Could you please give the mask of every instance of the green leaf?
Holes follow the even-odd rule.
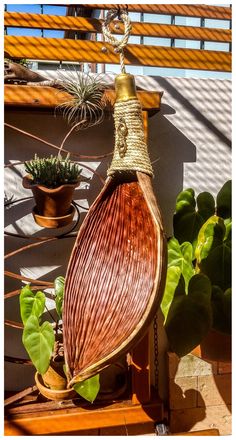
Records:
[[[165,319],[164,323],[166,321],[168,314],[176,289],[179,284],[181,275],[181,269],[178,267],[172,266],[167,269],[166,283],[165,288],[165,289],[161,304],[161,309],[163,313]],[[183,285],[183,290],[185,290],[185,288]]]
[[[34,315],[37,319],[41,316],[44,311],[45,305],[45,295],[43,292],[39,291],[35,293],[31,290],[30,285],[26,285],[25,287],[21,289],[20,298],[20,308],[21,318],[24,325],[25,325],[28,319],[31,315]]]
[[[100,388],[99,374],[98,374],[94,376],[81,382],[77,382],[73,387],[75,391],[85,399],[92,403],[93,403],[96,398]]]
[[[168,245],[168,267],[179,267],[183,276],[185,281],[186,289],[187,289],[190,278],[194,275],[194,269],[192,263],[192,247],[191,243],[185,242],[180,245],[177,239],[173,237],[169,240]]]
[[[227,289],[224,293],[218,286],[212,286],[212,299],[213,321],[213,328],[219,331],[224,333],[231,334],[232,326],[232,318],[231,295],[231,288]]]
[[[197,202],[198,212],[204,221],[205,221],[215,213],[215,201],[213,196],[208,192],[201,192],[197,197]]]
[[[188,294],[186,295],[184,291],[182,295],[175,294],[172,303],[170,307],[165,326],[168,339],[172,350],[180,357],[187,354],[200,343],[209,330],[212,322],[211,297],[211,284],[209,280],[205,275],[197,274],[192,277],[189,283]]]
[[[231,243],[230,239],[225,239],[226,228],[223,220],[217,216],[212,216],[203,226],[199,232],[198,241],[195,254],[200,272],[205,274],[210,278],[212,285],[216,285],[224,290],[231,287]]]
[[[64,293],[64,289],[65,281],[64,277],[60,276],[54,280],[55,298],[56,309],[59,317],[60,319],[62,316],[62,310]]]
[[[188,188],[188,189],[181,191],[178,195],[176,199],[176,213],[179,213],[194,212],[195,210],[196,203],[195,198],[195,194],[193,189],[192,188]]]
[[[203,192],[198,195],[196,203],[195,199],[195,195],[194,190],[190,188],[183,191],[177,196],[176,205],[176,212],[173,217],[174,235],[179,241],[181,243],[186,241],[192,243],[194,249],[196,242],[198,233],[202,225],[206,219],[210,216],[214,214],[215,210],[215,204],[213,196],[207,192]],[[197,211],[196,209],[196,205],[197,203]]]
[[[29,356],[37,370],[40,374],[44,374],[47,370],[49,366],[51,356],[53,351],[55,339],[54,332],[52,326],[48,321],[44,322],[40,327],[39,322],[37,316],[31,315],[26,322],[23,333],[22,341],[29,355]]]
[[[229,180],[223,186],[217,195],[216,199],[217,209],[217,215],[225,219],[231,217],[232,207],[231,208],[232,193],[231,195],[232,189],[232,182],[233,181]]]

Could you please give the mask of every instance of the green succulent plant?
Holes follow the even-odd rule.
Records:
[[[77,163],[71,162],[68,155],[64,160],[60,155],[56,156],[52,156],[44,158],[39,158],[35,153],[35,158],[30,161],[25,162],[25,171],[31,176],[33,184],[40,184],[49,188],[55,188],[61,185],[68,183],[72,184],[78,182],[80,174],[82,170]]]
[[[46,297],[43,291],[33,292],[29,284],[21,288],[20,299],[20,313],[24,328],[23,329],[22,342],[32,362],[39,374],[44,375],[47,371],[49,367],[51,359],[55,357],[58,347],[57,343],[60,339],[63,329],[61,322],[65,281],[63,276],[58,276],[54,282],[54,295],[56,319],[50,311],[50,316],[54,319],[54,323],[45,320],[45,312],[48,312],[46,305]],[[82,397],[90,402],[94,401],[100,389],[99,374],[97,375],[78,383],[74,384],[73,388]],[[62,368],[66,371],[66,365]]]
[[[161,306],[164,317],[164,324],[171,349],[180,356],[184,356],[200,344],[203,339],[211,328],[226,333],[231,334],[231,229],[232,225],[231,212],[231,181],[227,181],[220,190],[215,201],[213,196],[208,192],[204,192],[195,197],[194,190],[190,188],[181,192],[177,197],[175,214],[173,218],[174,236],[168,240],[168,264],[166,284]]]

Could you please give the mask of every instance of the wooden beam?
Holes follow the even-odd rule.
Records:
[[[230,20],[232,16],[232,12],[230,7],[222,7],[206,5],[195,5],[173,4],[128,4],[128,10],[131,12],[142,12],[154,14],[173,15],[180,16],[195,17],[217,19]],[[114,9],[118,5],[110,4],[85,4],[82,6],[86,8],[101,9]],[[124,4],[119,6],[124,7]],[[69,5],[72,7],[74,5]]]
[[[74,98],[67,93],[51,87],[39,86],[15,85],[5,85],[5,97],[4,101],[6,106],[21,106],[26,107],[30,106],[34,107],[49,108],[55,107],[64,102]],[[143,110],[159,110],[161,102],[162,92],[154,92],[138,91],[137,94],[142,106]],[[116,94],[114,90],[105,90],[106,97],[113,106],[114,104]]]
[[[115,64],[120,64],[119,55],[114,53],[114,49],[110,44],[92,41],[34,37],[5,36],[5,51],[13,58],[22,58],[44,60],[55,60]],[[157,46],[135,45],[130,44],[125,50],[125,63],[129,65],[139,65],[161,67],[166,67],[188,69],[197,69],[215,71],[231,71],[231,53],[220,51],[214,51],[187,49],[173,48]]]
[[[59,435],[64,432],[72,433],[78,433],[82,430],[119,426],[131,425],[156,421],[161,421],[163,418],[163,403],[156,402],[140,405],[132,405],[131,402],[124,402],[98,408],[94,405],[91,411],[88,407],[84,408],[62,409],[37,412],[37,403],[35,413],[29,413],[21,415],[13,415],[10,411],[5,423],[5,436],[22,435],[40,435],[55,434]]]
[[[149,331],[131,352],[131,363],[130,361],[131,369],[131,376],[132,384],[131,388],[132,392],[132,404],[143,404],[149,402],[151,399],[151,390],[150,367],[150,362],[149,339]],[[146,115],[144,122],[148,120]]]
[[[84,32],[101,33],[103,20],[99,20],[94,18],[75,17],[65,16],[59,16],[40,14],[35,14],[11,12],[5,12],[4,17],[4,25],[11,27],[19,27],[35,29],[42,29],[65,30],[76,31],[80,33]],[[138,36],[144,36],[164,38],[176,38],[194,40],[199,40],[221,42],[231,42],[231,29],[218,29],[171,25],[141,22],[132,22],[131,35]],[[124,30],[123,24],[117,21],[111,22],[111,31],[119,34],[123,34]],[[119,24],[119,28],[117,28],[118,22]]]

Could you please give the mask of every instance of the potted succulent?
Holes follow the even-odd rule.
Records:
[[[37,386],[41,394],[48,399],[61,401],[68,399],[72,399],[80,396],[92,403],[97,398],[100,400],[116,398],[123,394],[127,387],[127,373],[124,359],[110,366],[103,372],[81,382],[77,382],[71,388],[69,385],[69,379],[66,372],[66,367],[64,359],[63,344],[62,310],[64,290],[64,277],[60,276],[55,279],[54,284],[54,293],[49,295],[55,302],[55,310],[49,311],[46,306],[46,298],[45,293],[41,291],[33,292],[28,284],[21,289],[20,298],[20,312],[24,328],[23,329],[22,342],[32,362],[36,369],[35,380]],[[52,322],[50,322],[45,319],[46,311],[50,315]]]
[[[37,223],[42,226],[51,227],[59,227],[67,224],[73,219],[74,209],[72,204],[72,200],[74,189],[80,184],[80,175],[82,170],[77,163],[70,161],[69,156],[64,159],[60,155],[43,158],[39,158],[36,154],[33,160],[25,162],[25,169],[28,174],[23,177],[23,184],[24,188],[31,189],[33,193],[36,205],[33,210],[33,214]]]
[[[173,220],[174,236],[168,240],[168,265],[166,285],[161,307],[164,317],[164,324],[170,347],[179,357],[184,356],[193,350],[194,354],[200,355],[207,360],[230,361],[231,357],[231,227],[232,223],[231,214],[231,181],[227,181],[218,193],[215,201],[213,196],[207,192],[200,193],[196,198],[193,189],[184,190],[177,196],[176,209]]]

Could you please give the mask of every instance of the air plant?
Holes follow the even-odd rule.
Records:
[[[84,120],[84,124],[80,124],[79,129],[84,129],[102,122],[104,118],[104,109],[106,105],[106,101],[104,98],[105,85],[99,77],[99,75],[94,76],[87,73],[83,73],[75,71],[76,77],[71,75],[68,79],[68,75],[65,76],[62,72],[59,72],[62,88],[72,96],[70,100],[62,103],[57,108],[63,110],[63,115],[67,120],[70,125],[74,126]]]

